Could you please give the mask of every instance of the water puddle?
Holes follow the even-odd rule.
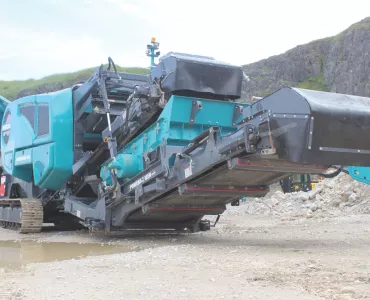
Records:
[[[136,251],[137,249],[121,246],[91,243],[87,244],[71,243],[38,243],[38,242],[22,240],[23,241],[0,241],[0,273],[21,268],[21,267],[31,263],[56,261],[60,260],[77,259],[89,256],[93,256]]]

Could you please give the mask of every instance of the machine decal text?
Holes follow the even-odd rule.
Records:
[[[154,171],[152,171],[146,174],[136,181],[129,186],[129,189],[130,191],[137,187],[139,185],[143,183],[148,180],[156,174],[156,172]]]
[[[26,161],[31,159],[30,155],[29,154],[27,155],[20,156],[16,158],[16,162]]]

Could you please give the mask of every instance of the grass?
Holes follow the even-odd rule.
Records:
[[[308,79],[304,81],[297,84],[296,87],[299,88],[312,90],[325,91],[329,91],[329,90],[325,83],[324,74],[325,73],[321,72],[320,75],[308,78]]]
[[[17,81],[0,81],[0,95],[3,96],[9,100],[14,100],[18,93],[26,89],[35,89],[41,86],[46,85],[63,84],[67,84],[86,79],[91,75],[95,68],[86,69],[71,73],[67,73],[51,75],[37,80],[33,79]],[[140,68],[126,68],[117,66],[117,70],[122,72],[138,74],[148,74],[150,69]]]

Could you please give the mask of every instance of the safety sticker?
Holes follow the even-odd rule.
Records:
[[[185,178],[187,178],[192,175],[192,169],[190,164],[186,169],[185,167]]]

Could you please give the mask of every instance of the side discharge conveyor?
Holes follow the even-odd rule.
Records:
[[[226,209],[227,204],[237,205],[241,197],[262,197],[268,193],[269,185],[294,174],[321,174],[327,177],[334,176],[340,172],[340,166],[370,166],[370,142],[363,138],[369,130],[370,102],[367,98],[286,87],[250,105],[238,102],[241,96],[242,84],[247,78],[241,67],[225,64],[212,58],[171,52],[161,58],[157,65],[152,64],[149,75],[137,75],[118,72],[111,58],[107,68],[99,67],[86,82],[58,92],[25,97],[4,105],[1,146],[3,171],[0,206],[0,219],[3,226],[17,228],[22,232],[41,231],[42,222],[50,222],[62,226],[82,225],[92,230],[119,231],[190,231],[209,230],[212,225],[203,217],[210,215],[220,216]],[[148,46],[148,55],[154,59],[159,44],[154,41]],[[337,171],[327,173],[331,167]]]

